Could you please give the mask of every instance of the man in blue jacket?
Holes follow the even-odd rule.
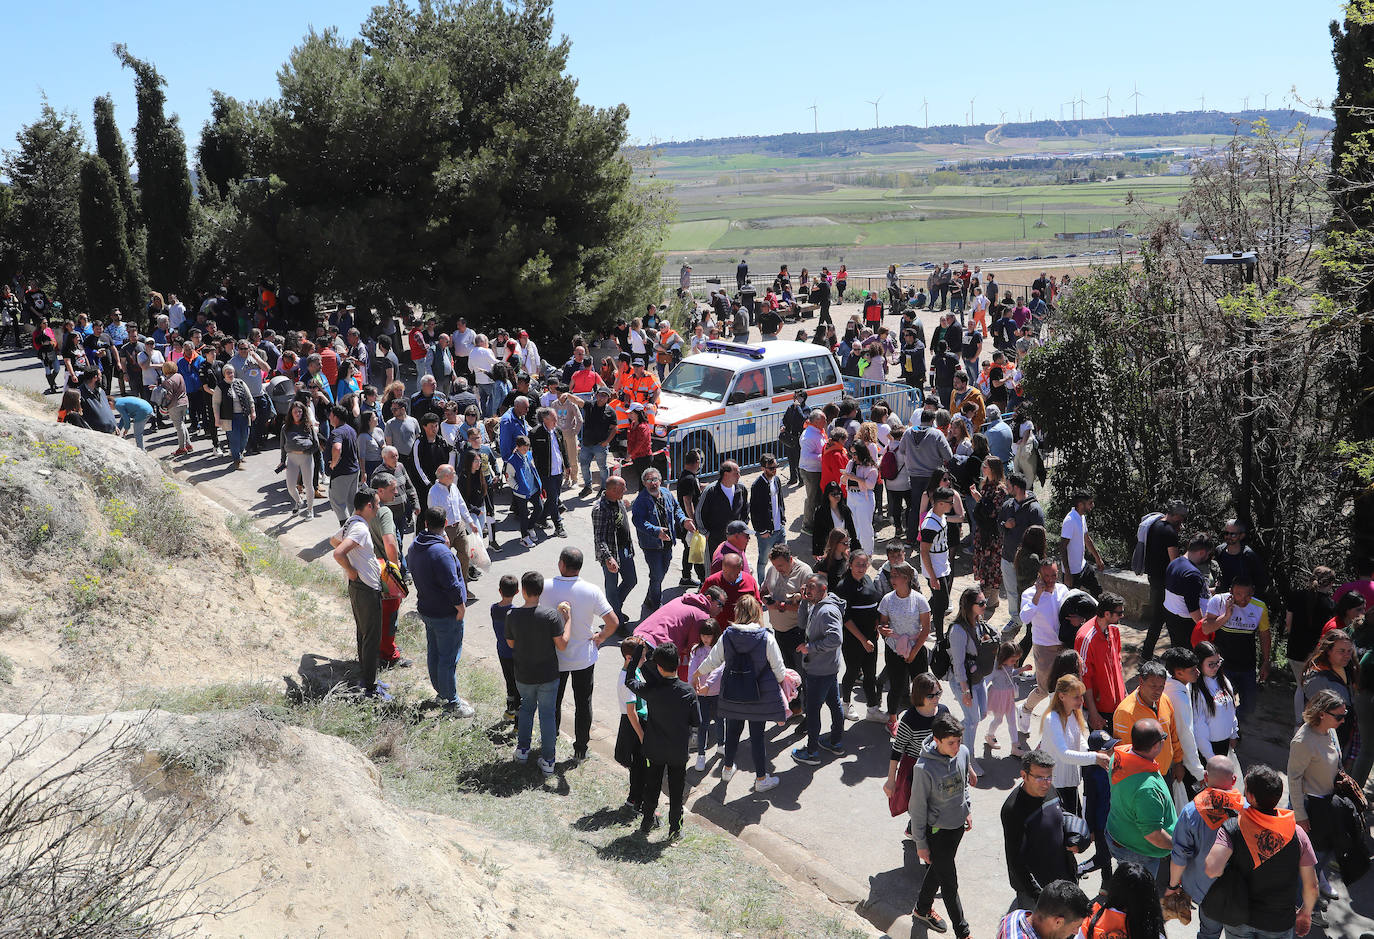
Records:
[[[456,665],[461,655],[464,632],[465,607],[467,600],[466,587],[444,532],[447,519],[443,508],[431,507],[423,515],[424,531],[417,536],[407,553],[407,563],[417,591],[417,611],[425,625],[427,642],[427,662],[429,678],[444,711],[465,718],[474,716],[474,709],[458,696],[456,686]]]
[[[1204,772],[1204,789],[1189,803],[1184,806],[1173,832],[1173,844],[1170,862],[1169,895],[1182,889],[1200,907],[1214,879],[1206,875],[1205,862],[1223,824],[1229,819],[1238,815],[1243,804],[1241,794],[1235,790],[1236,777],[1230,757],[1217,755],[1208,760]],[[1224,924],[1204,916],[1199,908],[1199,939],[1220,939]]]
[[[648,568],[648,584],[642,612],[645,617],[662,606],[662,583],[669,569],[680,528],[688,532],[696,531],[695,523],[687,518],[676,498],[668,491],[662,488],[662,477],[658,470],[650,468],[643,473],[641,489],[631,507],[632,522]]]
[[[529,408],[529,400],[522,396],[518,396],[508,411],[499,420],[499,447],[503,461],[509,461],[515,448],[515,441],[518,436],[527,436],[530,431],[526,418]]]

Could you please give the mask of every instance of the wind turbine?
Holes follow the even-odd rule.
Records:
[[[1110,89],[1108,89],[1106,94],[1100,99],[1105,101],[1104,118],[1110,118]]]
[[[1086,99],[1083,98],[1081,90],[1080,89],[1080,94],[1076,102],[1079,106],[1080,120],[1086,120],[1086,112],[1085,107],[1086,103]]]
[[[1249,111],[1249,96],[1243,96],[1243,104],[1242,111]]]
[[[973,106],[976,96],[970,98],[970,107],[968,116],[969,122],[969,126],[973,126]]]
[[[875,129],[878,129],[879,125],[878,118],[878,105],[884,95],[880,94],[879,99],[868,101],[866,102],[874,106],[875,114]]]
[[[922,107],[923,107],[924,122],[924,126],[928,129],[928,100],[923,97]]]
[[[818,134],[818,116],[816,99],[813,99],[813,105],[808,108],[813,111],[813,132]]]
[[[1138,87],[1133,82],[1133,92],[1128,96],[1134,99],[1135,107],[1135,114],[1137,117],[1139,113],[1138,104],[1138,100],[1141,95],[1138,91]]]
[[[1271,93],[1263,93],[1264,105],[1264,109],[1266,110],[1268,109],[1267,100]]]
[[[1200,96],[1199,100],[1200,102],[1200,107],[1202,111],[1206,112],[1205,103],[1205,94]]]
[[[1005,123],[1006,111],[1004,110],[1000,110],[1000,114],[999,123]]]

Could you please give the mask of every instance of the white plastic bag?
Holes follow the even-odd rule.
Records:
[[[492,564],[487,548],[485,540],[482,536],[469,532],[467,538],[471,564],[483,572],[490,572]]]

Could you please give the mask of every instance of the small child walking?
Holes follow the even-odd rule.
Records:
[[[617,692],[621,712],[614,754],[615,761],[629,770],[629,791],[624,805],[638,815],[642,810],[645,777],[647,772],[647,763],[643,755],[644,722],[647,717],[647,709],[644,701],[626,683],[627,676],[640,678],[630,660],[638,661],[644,641],[637,637],[628,637],[619,644],[625,662],[617,680]]]
[[[531,453],[531,444],[527,435],[516,436],[514,451],[508,465],[512,474],[512,507],[517,517],[521,534],[520,543],[526,547],[535,546],[535,531],[543,522],[543,507],[540,495],[542,484]]]
[[[499,601],[490,605],[490,615],[497,646],[498,659],[503,675],[506,691],[506,707],[503,719],[513,723],[516,719],[520,703],[520,696],[515,678],[513,650],[506,641],[505,628],[507,615],[513,606],[513,599],[519,591],[519,584],[515,576],[507,574],[502,576],[498,583]]]
[[[1016,738],[1015,697],[1016,693],[1015,674],[1021,655],[1019,645],[1008,642],[1001,642],[996,655],[996,666],[992,673],[988,696],[988,711],[992,718],[985,737],[985,743],[991,749],[999,749],[996,731],[1000,723],[1005,720],[1015,746]]]
[[[717,691],[710,690],[703,682],[697,681],[695,685],[698,706],[697,747],[696,771],[704,772],[706,768],[706,751],[709,746],[720,746],[724,739],[724,720],[717,716],[719,696]],[[720,632],[720,626],[713,620],[708,620],[700,628],[700,641],[691,651],[688,668],[688,675],[693,676],[709,654]]]
[[[643,754],[648,763],[642,803],[643,817],[639,830],[642,835],[652,831],[665,773],[668,779],[669,803],[669,840],[676,840],[681,834],[684,804],[685,776],[692,729],[698,722],[697,698],[691,687],[678,678],[679,653],[675,643],[665,642],[654,649],[651,666],[645,669],[646,674],[641,679],[637,670],[644,651],[644,646],[637,647],[626,664],[624,684],[647,702],[648,714],[644,725]]]

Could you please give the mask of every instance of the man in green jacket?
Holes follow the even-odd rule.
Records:
[[[1115,748],[1111,768],[1111,800],[1107,826],[1113,856],[1119,863],[1129,861],[1139,864],[1155,875],[1162,859],[1170,855],[1173,845],[1172,834],[1177,818],[1173,800],[1156,759],[1167,736],[1160,723],[1152,719],[1141,719],[1132,726],[1130,746],[1120,745]]]

